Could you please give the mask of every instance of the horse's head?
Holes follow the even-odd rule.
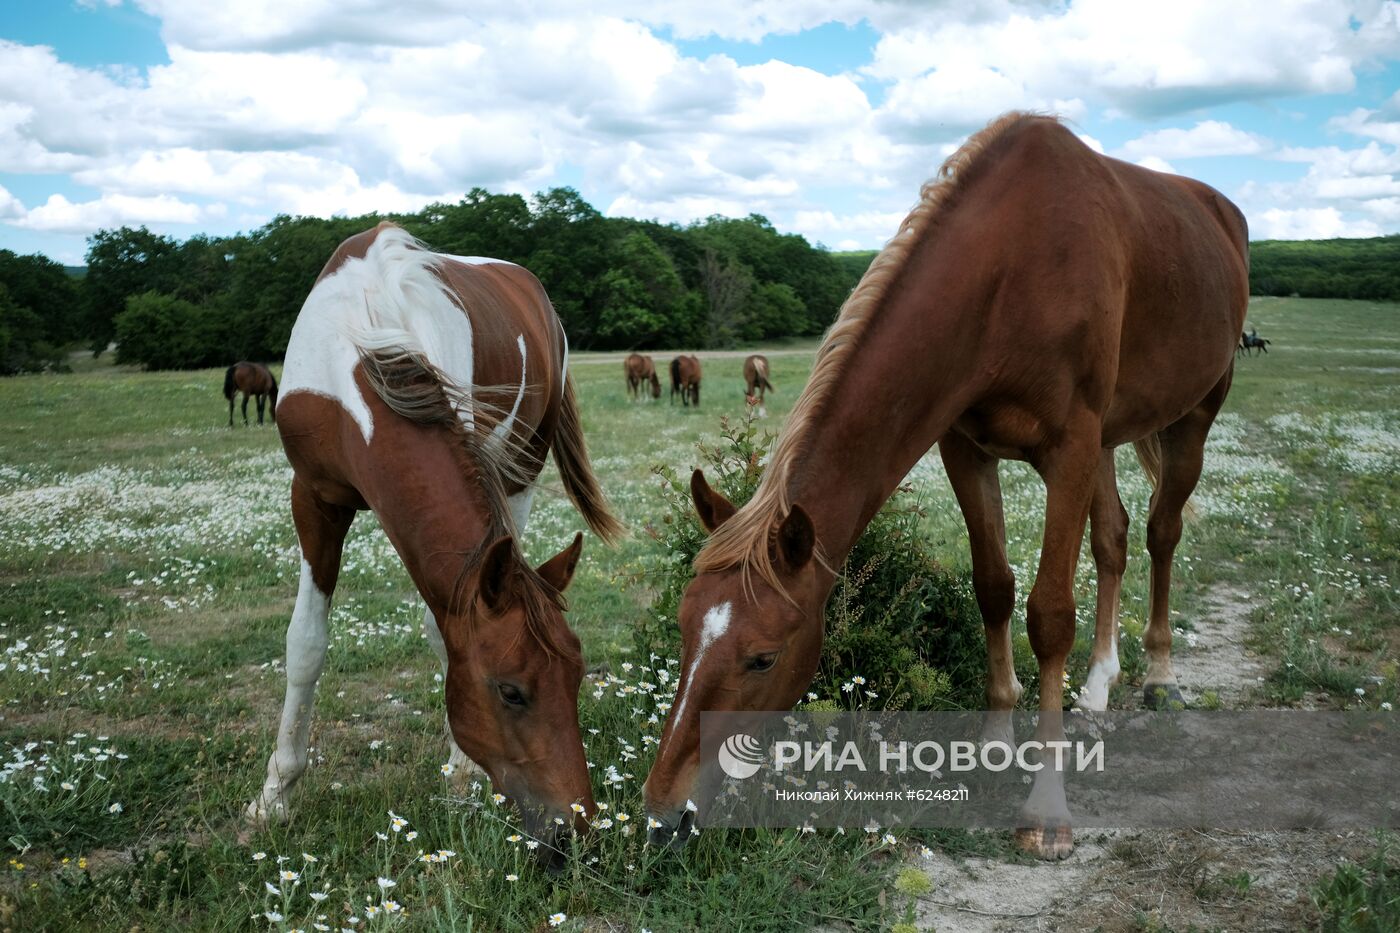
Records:
[[[650,378],[651,388],[651,394],[654,399],[659,399],[661,392],[661,386],[659,378],[655,372],[653,371]]]
[[[687,589],[678,614],[682,637],[681,676],[655,761],[643,790],[653,843],[682,846],[690,835],[693,817],[690,804],[718,779],[714,762],[700,762],[700,715],[704,711],[790,710],[802,696],[817,669],[823,634],[821,612],[829,582],[814,559],[815,535],[810,517],[798,504],[785,515],[774,519],[766,530],[769,564],[781,591],[759,573],[747,574],[741,565],[700,572]],[[692,496],[703,526],[712,532],[737,513],[733,504],[709,487],[698,469],[692,477]]]
[[[512,799],[521,811],[527,831],[543,843],[535,852],[548,864],[558,866],[571,829],[583,829],[595,808],[578,725],[578,694],[584,670],[579,641],[563,619],[561,594],[570,581],[583,546],[580,534],[570,546],[535,570],[523,564],[511,538],[503,537],[488,546],[479,562],[474,593],[443,625],[448,655],[446,698],[449,723],[457,745],[486,771],[497,791]]]

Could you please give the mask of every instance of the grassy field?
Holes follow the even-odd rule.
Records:
[[[700,410],[625,399],[619,355],[573,358],[595,466],[633,536],[611,551],[590,538],[569,599],[588,662],[608,666],[587,682],[579,704],[599,801],[608,804],[607,823],[558,879],[537,872],[509,813],[481,787],[459,796],[438,771],[446,757],[439,669],[420,632],[421,607],[394,553],[368,513],[354,522],[331,618],[331,650],[318,694],[312,767],[299,786],[291,824],[252,832],[238,816],[260,784],[283,691],[282,638],[295,593],[297,555],[287,502],[290,475],[273,428],[226,428],[220,371],[144,374],[98,365],[74,374],[0,380],[0,836],[8,860],[0,876],[0,929],[546,929],[561,914],[560,929],[882,929],[904,918],[907,907],[939,898],[941,859],[1017,864],[1004,834],[926,833],[890,841],[878,833],[707,832],[679,857],[645,847],[640,795],[677,662],[633,656],[631,630],[649,606],[639,571],[659,556],[645,526],[662,515],[654,464],[687,471],[699,461],[695,444],[717,441],[720,415],[742,413],[741,354],[707,359]],[[1232,395],[1210,443],[1198,508],[1178,555],[1174,605],[1184,690],[1200,706],[1376,707],[1396,701],[1400,608],[1393,584],[1400,558],[1400,307],[1367,303],[1264,299],[1253,304],[1249,321],[1274,342],[1269,355],[1240,361]],[[1174,886],[1175,900],[1147,897],[1088,926],[1141,929],[1241,928],[1276,914],[1304,927],[1397,896],[1391,856],[1337,870],[1337,852],[1368,857],[1371,839],[1318,848],[1293,837],[1302,866],[1291,888]],[[1148,486],[1123,452],[1122,495],[1133,521],[1124,608],[1124,680],[1111,702],[1136,703],[1147,576],[1142,541]],[[1027,467],[1003,467],[1010,551],[1024,600],[1039,542],[1043,487]],[[935,454],[912,471],[940,557],[954,569],[968,566],[962,523]],[[538,496],[524,548],[538,562],[563,547],[582,524],[561,494]],[[765,422],[777,428],[812,363],[809,345],[770,353],[775,385]],[[1086,546],[1080,573],[1081,629],[1071,687],[1081,683],[1092,625],[1093,573]],[[1022,682],[1035,682],[1020,613],[1016,646]],[[1048,926],[1080,924],[1059,905],[1043,909]],[[1119,839],[1111,857],[1126,871],[1134,856]],[[910,867],[932,881],[931,893],[908,878]]]

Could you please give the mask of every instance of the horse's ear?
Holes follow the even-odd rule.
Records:
[[[697,468],[692,474],[691,483],[692,496],[697,513],[703,526],[707,532],[712,532],[736,513],[736,508],[724,497],[709,486],[704,477],[702,470]]]
[[[505,608],[509,598],[509,585],[511,578],[516,571],[513,539],[509,536],[503,536],[489,545],[481,561],[478,578],[478,595],[489,610],[496,611]]]
[[[794,504],[791,510],[778,527],[774,541],[776,556],[789,571],[797,571],[806,565],[812,557],[815,547],[815,531],[810,516],[800,505]]]
[[[561,593],[568,587],[577,566],[581,554],[583,543],[583,533],[577,533],[572,543],[563,550],[537,568],[539,575],[557,591]]]

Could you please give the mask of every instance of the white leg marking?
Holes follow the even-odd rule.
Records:
[[[529,487],[514,495],[507,497],[508,506],[518,535],[524,534],[531,510],[535,487]]]
[[[1090,668],[1089,674],[1076,702],[1078,708],[1094,711],[1106,711],[1110,689],[1117,681],[1120,674],[1120,667],[1118,655],[1117,633],[1115,631],[1106,656],[1094,661]]]
[[[732,605],[729,601],[713,606],[704,616],[700,643],[697,647],[696,654],[687,672],[685,686],[688,691],[695,674],[708,648],[727,632],[731,619]],[[675,723],[680,723],[688,696],[682,694],[676,710]]]
[[[493,432],[497,437],[504,438],[508,437],[512,429],[526,390],[527,371],[526,346],[523,334],[517,336],[517,344],[521,357],[521,377],[519,389],[513,406],[507,418],[497,425]]]
[[[309,566],[303,558],[298,594],[292,618],[286,634],[286,659],[287,687],[275,750],[269,758],[266,781],[259,795],[247,808],[247,816],[260,822],[273,818],[281,821],[287,818],[287,792],[304,772],[308,763],[307,745],[312,717],[315,688],[327,652],[329,600],[315,585]]]
[[[481,771],[458,746],[452,731],[450,721],[445,714],[444,720],[450,751],[449,762],[452,766],[454,779],[461,780],[468,775]],[[427,640],[440,661],[445,686],[448,670],[448,656],[439,626],[431,609],[425,609],[423,627]]]

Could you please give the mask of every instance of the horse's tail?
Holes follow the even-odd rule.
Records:
[[[275,423],[275,412],[278,396],[279,386],[275,374],[272,373],[271,367],[267,367],[269,378],[271,382],[271,389],[269,395],[269,406],[272,419]]]
[[[1159,436],[1155,433],[1133,443],[1137,458],[1152,487],[1154,498],[1160,485],[1162,466],[1162,450]],[[1183,514],[1189,519],[1194,519],[1198,513],[1189,499],[1183,509]]]
[[[559,420],[552,442],[551,448],[566,492],[590,528],[606,542],[612,543],[619,539],[623,531],[622,525],[612,513],[606,498],[598,484],[589,459],[572,377],[568,375],[565,382]]]
[[[755,361],[756,370],[761,384],[766,391],[776,391],[768,378],[768,365],[766,360],[760,359]]]
[[[226,372],[223,389],[224,396],[227,400],[232,401],[236,390],[236,386],[234,374],[238,364],[229,366]]]
[[[674,397],[677,392],[681,390],[680,358],[676,357],[671,360],[669,367],[671,382],[671,399],[674,403]]]

